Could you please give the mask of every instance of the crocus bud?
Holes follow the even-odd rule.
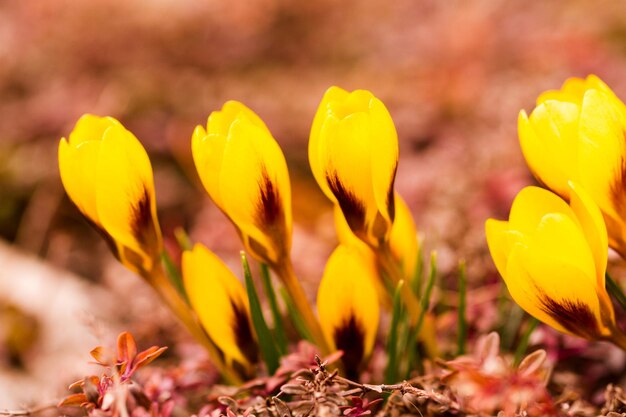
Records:
[[[254,112],[239,102],[229,101],[218,111],[212,112],[208,119],[206,131],[202,126],[196,127],[192,139],[192,150],[195,164],[202,182],[212,200],[229,218],[238,230],[246,250],[257,260],[273,266],[282,262],[288,257],[291,246],[292,218],[290,185],[286,162],[281,150],[264,123]]]
[[[183,252],[182,265],[183,281],[190,303],[197,314],[201,323],[211,339],[224,354],[226,363],[231,367],[234,361],[247,367],[256,362],[258,354],[257,346],[251,326],[248,301],[244,287],[236,277],[218,257],[202,245],[196,244],[192,250]]]
[[[59,145],[59,165],[62,182],[68,195],[81,212],[107,240],[115,254],[122,263],[134,271],[149,272],[159,260],[162,249],[162,238],[156,214],[156,204],[152,169],[147,153],[135,136],[113,118],[87,114],[82,116],[69,136],[69,140],[62,138]]]
[[[357,373],[361,364],[371,353],[374,345],[379,319],[379,306],[376,290],[372,283],[376,278],[376,270],[372,268],[372,264],[362,259],[360,252],[356,249],[341,245],[331,255],[326,265],[318,291],[317,304],[322,329],[329,345],[344,352],[342,359],[347,374],[351,377]]]
[[[326,92],[319,106],[312,125],[309,144],[309,160],[313,174],[317,182],[328,198],[339,205],[351,230],[356,235],[372,247],[378,247],[388,240],[395,214],[394,199],[394,183],[398,160],[398,142],[396,130],[390,115],[383,103],[369,91],[357,90],[350,93],[338,87],[331,87]]]
[[[613,308],[605,287],[605,274],[607,262],[607,237],[605,225],[600,211],[582,187],[570,182],[569,189],[570,201],[569,205],[555,194],[537,187],[526,187],[518,194],[513,203],[508,221],[497,221],[490,218],[486,223],[486,233],[490,253],[514,300],[531,315],[560,331],[587,339],[614,339],[617,331]]]
[[[566,81],[560,90],[544,92],[538,99],[536,107],[528,117],[524,111],[520,112],[518,123],[520,142],[524,156],[532,172],[539,181],[567,200],[569,196],[568,180],[575,181],[586,189],[603,214],[607,227],[610,246],[626,258],[626,146],[623,138],[626,127],[626,108],[608,86],[595,76],[591,75],[586,79],[572,78]]]

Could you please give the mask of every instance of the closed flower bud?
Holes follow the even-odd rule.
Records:
[[[245,290],[242,284],[221,260],[216,255],[200,244],[196,244],[192,250],[183,252],[182,264],[183,282],[191,304],[198,316],[201,323],[211,339],[223,353],[227,364],[231,367],[234,360],[247,368],[257,360],[257,346],[251,326],[248,302]]]
[[[520,112],[518,126],[521,147],[525,158],[532,172],[539,181],[564,198],[569,199],[568,180],[575,181],[585,188],[602,212],[607,226],[610,245],[624,257],[626,253],[626,147],[624,143],[624,132],[626,128],[626,108],[606,84],[592,74],[586,79],[573,78],[566,81],[560,90],[544,92],[538,99],[536,107],[528,117],[524,111]]]
[[[156,215],[156,204],[152,168],[146,152],[136,137],[113,118],[96,116],[87,114],[80,118],[68,139],[62,138],[59,145],[59,165],[62,182],[68,195],[82,213],[101,233],[107,239],[115,254],[127,267],[139,272],[149,272],[159,260],[162,249],[161,233]]]
[[[192,150],[195,164],[202,182],[212,200],[229,218],[236,227],[241,237],[246,250],[258,260],[273,266],[282,262],[289,254],[291,246],[292,217],[291,208],[291,192],[286,162],[281,150],[264,123],[254,112],[239,102],[229,101],[218,111],[212,112],[208,119],[206,131],[201,125],[195,129],[192,139]]]
[[[346,371],[349,377],[355,376],[364,360],[371,354],[374,345],[379,319],[379,305],[376,290],[372,283],[376,278],[376,270],[372,268],[371,263],[364,260],[358,250],[341,244],[331,255],[326,265],[317,296],[317,307],[324,334],[330,346],[345,351],[342,360]]]
[[[570,205],[554,194],[538,187],[526,187],[517,195],[512,206],[508,222],[489,219],[486,224],[487,241],[492,257],[514,300],[531,315],[560,331],[587,339],[614,339],[621,336],[615,325],[614,311],[605,286],[605,274],[607,262],[607,239],[606,230],[600,211],[581,186],[569,182]]]
[[[351,230],[361,239],[374,248],[388,241],[395,213],[394,200],[394,183],[398,160],[398,140],[394,124],[389,113],[382,102],[369,91],[357,90],[350,93],[338,87],[331,87],[325,94],[316,113],[311,130],[309,145],[309,160],[314,177],[325,194],[340,207]]]

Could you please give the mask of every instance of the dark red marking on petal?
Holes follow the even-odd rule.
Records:
[[[347,222],[351,230],[356,233],[365,230],[366,208],[362,201],[342,183],[335,170],[332,174],[329,170],[326,174],[326,180],[330,189],[337,200]]]
[[[611,199],[615,208],[616,213],[619,215],[626,215],[626,161],[623,157],[620,162],[620,167],[617,173],[615,181],[611,185],[610,189],[611,195]]]
[[[542,304],[541,309],[553,318],[567,330],[586,339],[597,339],[601,334],[595,315],[585,303],[566,300],[557,301],[541,293],[540,300]]]
[[[243,307],[231,300],[231,304],[234,314],[234,319],[232,324],[237,345],[250,363],[256,363],[258,356],[258,351],[257,344],[253,336],[247,312]]]
[[[394,188],[396,176],[397,168],[397,162],[394,167],[393,172],[391,183],[387,195],[387,204],[389,216],[392,224],[395,218],[395,195]]]
[[[261,169],[261,182],[259,183],[260,197],[256,207],[257,213],[257,221],[262,225],[274,225],[282,223],[284,218],[284,211],[279,190],[271,179],[264,165]]]
[[[151,198],[146,188],[144,188],[143,193],[137,202],[133,204],[132,210],[131,229],[134,236],[142,246],[151,244],[154,238],[153,223],[151,209]]]
[[[350,318],[336,328],[333,336],[337,349],[342,350],[344,353],[341,359],[344,365],[347,377],[355,380],[358,376],[358,371],[365,354],[365,331],[361,325],[354,316],[350,314]]]

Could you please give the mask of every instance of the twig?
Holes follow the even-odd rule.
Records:
[[[50,404],[37,407],[31,409],[19,410],[0,410],[0,416],[19,417],[23,417],[32,416],[37,414],[46,410],[57,408],[56,403]]]

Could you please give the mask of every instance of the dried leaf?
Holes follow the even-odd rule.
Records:
[[[281,391],[285,393],[285,394],[294,395],[303,395],[307,393],[307,389],[303,386],[298,384],[286,384],[282,386]]]
[[[57,407],[68,407],[72,406],[73,407],[82,406],[83,404],[88,402],[87,396],[83,393],[79,393],[77,394],[73,394],[65,398],[60,402],[58,403]]]
[[[101,346],[98,346],[90,351],[90,355],[94,358],[97,363],[104,366],[112,366],[114,363],[114,355],[111,350]]]
[[[289,408],[286,404],[286,403],[276,397],[272,397],[272,400],[274,404],[278,417],[291,417],[291,412]]]

